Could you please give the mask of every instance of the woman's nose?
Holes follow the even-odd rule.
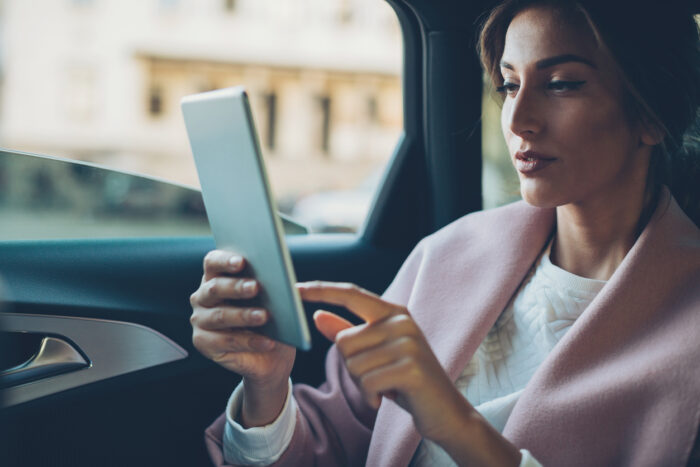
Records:
[[[521,88],[515,96],[509,99],[509,105],[504,105],[503,111],[508,112],[506,119],[507,128],[514,134],[521,137],[531,136],[540,133],[543,127],[542,109],[537,95],[532,90]]]

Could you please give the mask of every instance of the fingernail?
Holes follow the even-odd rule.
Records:
[[[234,268],[239,268],[242,262],[242,258],[239,256],[235,256],[229,259],[229,265]]]
[[[251,280],[252,281],[245,281],[243,285],[243,291],[246,293],[251,293],[255,292],[256,282]]]
[[[252,310],[250,313],[250,321],[253,323],[263,323],[265,319],[265,313],[263,310],[259,310],[255,309],[257,310]]]

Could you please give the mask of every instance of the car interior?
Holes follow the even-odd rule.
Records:
[[[3,369],[8,369],[34,355],[40,346],[64,355],[61,365],[2,377],[4,405],[0,437],[0,464],[6,466],[189,466],[209,464],[203,441],[203,430],[220,414],[239,378],[200,355],[192,344],[189,295],[197,289],[201,278],[203,256],[215,246],[211,235],[171,237],[164,233],[161,237],[69,240],[56,239],[0,241],[0,272],[3,284]],[[417,241],[461,216],[482,208],[482,143],[481,128],[483,76],[475,49],[477,25],[489,2],[453,0],[387,0],[399,19],[403,41],[403,82],[404,127],[381,181],[366,222],[359,233],[288,235],[287,241],[298,280],[321,280],[351,282],[381,295]],[[312,327],[313,350],[298,353],[292,376],[294,381],[317,385],[324,380],[323,359],[330,344]],[[306,311],[309,319],[316,308],[309,306]]]

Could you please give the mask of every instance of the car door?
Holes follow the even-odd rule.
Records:
[[[0,240],[0,273],[3,285],[3,370],[35,358],[42,349],[49,362],[35,373],[4,381],[0,461],[7,466],[206,465],[208,461],[202,439],[203,429],[220,413],[239,378],[200,356],[191,343],[189,296],[200,284],[202,257],[215,245],[206,230],[131,231],[116,235],[74,234],[64,238],[32,238],[45,222],[63,222],[60,207],[69,204],[89,215],[91,203],[111,215],[110,232],[118,231],[121,203],[162,203],[159,208],[179,216],[195,215],[201,202],[196,193],[155,180],[98,169],[83,164],[7,151],[0,154],[0,177],[23,177],[13,166],[30,160],[36,170],[25,209],[57,210],[58,215],[41,217],[31,226],[14,225],[13,238]],[[381,294],[418,240],[456,218],[481,206],[481,136],[478,130],[481,104],[481,73],[473,53],[464,53],[473,43],[472,25],[480,8],[450,1],[436,6],[434,2],[390,0],[400,20],[404,44],[403,81],[404,129],[385,172],[368,218],[359,234],[289,235],[287,241],[299,281],[318,279],[353,282]],[[329,343],[312,329],[313,351],[298,354],[292,376],[295,381],[316,384],[323,380],[323,358]],[[58,166],[71,175],[78,197],[65,201],[41,193],[54,179]]]

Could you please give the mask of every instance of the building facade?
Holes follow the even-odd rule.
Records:
[[[293,199],[312,191],[351,188],[387,161],[402,129],[401,79],[401,38],[397,19],[387,4],[378,0],[6,0],[2,3],[2,82],[0,90],[0,145],[9,148],[79,159],[195,185],[197,180],[179,107],[180,98],[188,94],[242,84],[247,86],[273,186],[278,198]]]

